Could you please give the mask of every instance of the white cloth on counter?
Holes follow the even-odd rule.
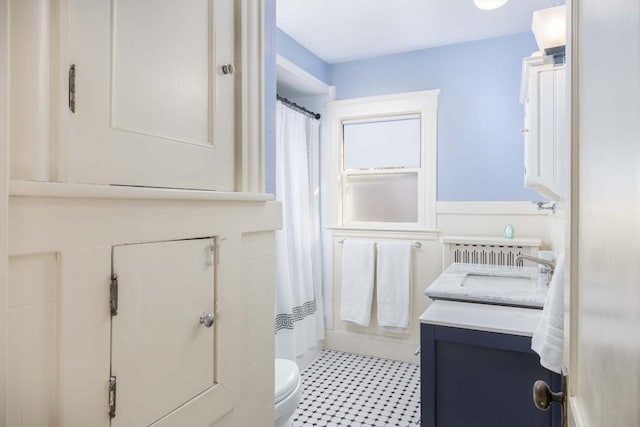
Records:
[[[406,332],[410,325],[411,293],[411,242],[378,242],[377,269],[377,320],[380,327],[391,332]]]
[[[368,326],[370,322],[373,296],[375,265],[375,242],[364,240],[345,239],[343,244],[342,265],[341,299],[340,316],[341,320],[355,323],[362,326]]]
[[[558,259],[545,302],[540,322],[532,337],[532,350],[539,354],[540,358],[540,362],[542,366],[556,373],[561,374],[564,361],[564,278],[565,262],[563,253]]]

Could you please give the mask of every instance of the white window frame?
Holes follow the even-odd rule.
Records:
[[[370,97],[356,98],[331,102],[327,106],[327,123],[330,154],[328,189],[328,224],[330,228],[347,229],[429,231],[436,229],[436,189],[437,167],[437,106],[440,90],[429,90]],[[343,123],[356,121],[383,120],[387,117],[405,116],[419,115],[421,123],[421,160],[419,168],[388,169],[376,169],[369,171],[343,171]],[[347,175],[370,175],[406,173],[418,172],[418,217],[416,222],[361,222],[348,220],[347,193]]]

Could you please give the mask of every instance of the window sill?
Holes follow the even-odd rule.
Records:
[[[436,229],[412,228],[395,229],[366,226],[342,226],[340,227],[325,227],[333,232],[334,237],[339,238],[368,238],[375,237],[397,239],[408,240],[431,241],[435,241],[439,239],[440,231]]]

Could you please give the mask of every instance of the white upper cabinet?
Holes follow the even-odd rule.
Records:
[[[69,84],[73,86],[68,109],[60,115],[63,122],[63,131],[60,139],[60,168],[62,180],[68,182],[234,191],[234,5],[232,0],[168,0],[157,2],[137,0],[113,0],[109,1],[71,1],[66,3],[68,16],[66,62],[63,67],[75,69],[75,77],[69,76]]]
[[[566,100],[566,66],[549,63],[549,57],[531,57],[525,59],[523,63],[521,94],[521,101],[524,107],[524,126],[522,130],[524,141],[525,172],[524,185],[553,200],[562,200],[568,193],[569,137],[568,131],[569,127]]]

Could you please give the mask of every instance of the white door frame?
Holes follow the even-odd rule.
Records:
[[[640,134],[635,114],[637,110],[638,35],[640,28],[638,2],[631,0],[607,3],[596,0],[567,0],[569,40],[567,44],[571,81],[571,196],[567,248],[569,280],[565,280],[565,364],[568,373],[567,396],[568,427],[584,427],[600,425],[637,425],[638,417],[637,359],[640,354],[637,331],[638,323],[635,301],[627,296],[638,292],[637,247],[637,227],[623,227],[637,219],[637,141]],[[616,108],[602,102],[598,92],[605,81],[609,101],[614,101]],[[608,207],[613,207],[614,215],[604,227],[592,218],[602,218],[609,214]],[[593,117],[598,118],[600,127],[594,126]],[[579,219],[579,207],[584,215]]]
[[[0,0],[0,76],[4,76],[0,80],[0,302],[0,352],[0,426],[4,426],[6,422],[7,382],[8,322],[7,302],[8,298],[8,192],[9,170],[9,53],[8,45],[9,41],[9,0]]]

